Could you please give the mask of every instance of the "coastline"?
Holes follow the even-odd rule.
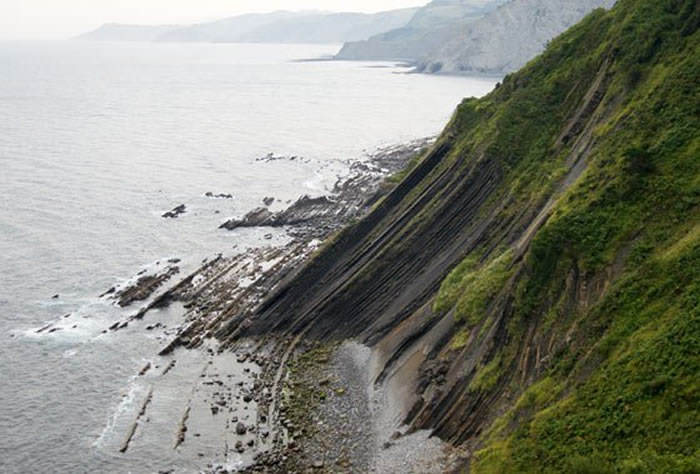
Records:
[[[355,473],[360,462],[377,464],[382,452],[391,453],[388,437],[393,433],[383,433],[381,442],[371,414],[368,377],[346,346],[321,346],[304,338],[272,335],[238,338],[239,331],[249,326],[256,309],[280,284],[293,276],[337,232],[364,216],[395,187],[398,181],[390,178],[410,166],[435,139],[430,138],[381,149],[364,159],[350,163],[348,175],[338,180],[330,194],[316,198],[303,196],[283,210],[271,212],[267,203],[243,216],[225,221],[220,228],[232,230],[242,227],[273,227],[285,229],[291,240],[283,245],[262,245],[231,256],[218,255],[204,261],[192,274],[180,275],[176,260],[158,273],[139,275],[123,288],[111,288],[101,295],[124,307],[144,306],[102,331],[112,333],[130,327],[155,332],[162,330],[167,342],[136,376],[150,382],[136,417],[125,429],[119,451],[127,456],[149,420],[149,409],[170,371],[191,352],[200,354],[207,360],[199,380],[194,380],[192,393],[176,420],[170,421],[177,426],[172,449],[206,458],[193,445],[205,438],[224,437],[223,449],[207,464],[208,472],[282,472],[310,469],[320,473],[328,468]],[[349,400],[352,406],[364,405],[366,410],[352,420],[357,434],[364,433],[339,454],[318,437],[324,432],[311,429],[313,424],[322,418],[337,437],[346,438],[335,424],[340,424]],[[180,314],[180,321],[168,329],[158,319],[160,313],[174,309]],[[322,393],[313,410],[308,409],[310,400]],[[441,456],[442,451],[436,447],[429,457]],[[319,380],[321,384],[314,388],[307,383]]]

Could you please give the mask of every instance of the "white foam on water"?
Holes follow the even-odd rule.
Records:
[[[102,449],[108,446],[111,448],[115,447],[115,441],[119,441],[112,438],[112,435],[124,434],[115,429],[118,425],[120,421],[128,415],[132,418],[135,416],[135,412],[137,408],[136,400],[138,395],[144,394],[146,387],[137,382],[138,375],[130,378],[127,391],[119,403],[112,412],[99,436],[92,444],[94,448]]]

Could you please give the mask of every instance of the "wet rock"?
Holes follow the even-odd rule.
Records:
[[[241,422],[238,422],[236,425],[236,433],[239,435],[245,435],[247,431],[247,428],[245,424]]]
[[[294,155],[292,156],[276,155],[273,153],[269,153],[262,157],[256,158],[255,162],[262,162],[285,161],[295,161],[301,158]]]
[[[205,195],[206,197],[220,199],[233,199],[233,195],[229,193],[223,193],[215,194],[211,192],[206,192]]]
[[[50,328],[51,326],[51,324],[48,324],[35,331],[36,333],[40,333]]]
[[[139,376],[144,376],[150,369],[152,364],[150,363],[152,362],[147,362],[147,364],[143,367],[139,373]]]
[[[186,212],[186,204],[182,204],[178,206],[169,211],[162,214],[163,219],[164,218],[177,218],[182,214]]]
[[[253,210],[248,213],[241,219],[232,219],[220,225],[221,229],[233,230],[239,227],[255,227],[271,225],[271,219],[273,215],[267,208],[261,207]]]
[[[126,307],[137,301],[143,301],[153,294],[156,290],[173,276],[180,272],[179,267],[175,266],[169,266],[160,272],[153,275],[142,276],[133,284],[115,293],[114,298],[117,299],[117,304],[122,307]]]
[[[265,206],[269,206],[274,203],[275,199],[274,197],[265,197],[263,200],[263,204],[264,202]]]

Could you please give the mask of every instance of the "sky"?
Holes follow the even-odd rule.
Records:
[[[186,24],[218,19],[243,13],[282,10],[314,10],[371,12],[423,5],[429,0],[0,0],[0,39],[45,39],[70,37],[96,28],[107,22],[143,24]]]

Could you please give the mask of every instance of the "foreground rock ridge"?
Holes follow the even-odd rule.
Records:
[[[390,194],[376,204],[370,214],[324,244],[308,264],[288,277],[250,316],[229,319],[216,334],[228,341],[273,334],[325,342],[354,339],[372,348],[368,369],[372,384],[394,394],[394,408],[411,431],[424,429],[466,451],[463,466],[473,472],[689,472],[699,469],[700,418],[698,411],[700,260],[700,175],[699,92],[696,78],[700,77],[700,7],[695,0],[622,0],[610,11],[597,10],[551,44],[543,55],[503,81],[487,98],[464,100],[436,144]]]

